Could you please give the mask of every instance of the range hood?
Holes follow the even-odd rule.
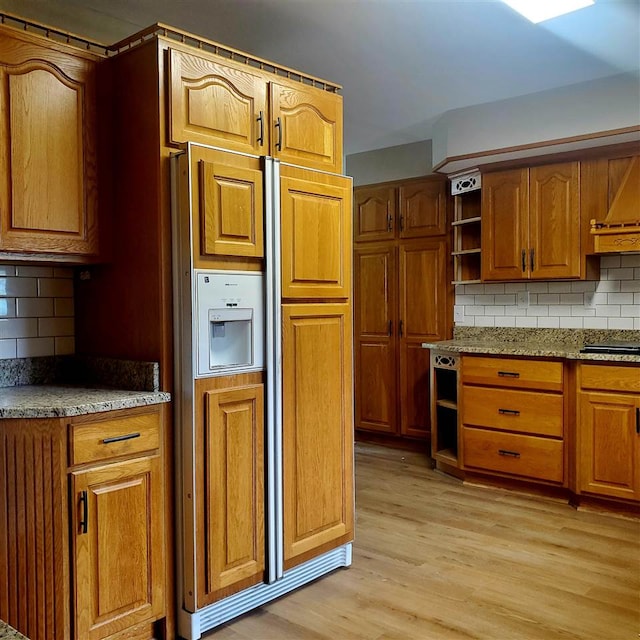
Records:
[[[624,176],[619,189],[614,198],[605,219],[601,221],[591,220],[591,232],[594,236],[594,248],[596,254],[616,252],[640,252],[640,156],[634,156]]]

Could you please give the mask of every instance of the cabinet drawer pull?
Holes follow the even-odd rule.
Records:
[[[526,270],[526,250],[524,249],[522,249],[521,257],[522,259],[522,272],[524,273]]]
[[[520,411],[516,410],[505,409],[499,408],[498,413],[502,415],[509,415],[518,416],[520,415]]]
[[[264,114],[261,109],[257,118],[257,122],[259,123],[259,134],[257,140],[258,144],[263,145],[264,143]]]
[[[281,119],[282,118],[278,117],[275,124],[275,127],[278,131],[278,136],[277,141],[275,146],[278,151],[282,151],[282,124]]]
[[[82,508],[82,515],[79,524],[80,534],[86,534],[88,530],[88,500],[87,491],[83,490],[80,494],[79,501]]]
[[[508,457],[520,458],[520,453],[518,452],[508,450],[500,449],[498,451],[499,455],[503,456]]]
[[[535,270],[535,249],[531,247],[530,252],[530,267],[532,274]]]
[[[501,377],[518,378],[520,377],[520,373],[516,372],[502,371],[498,371],[498,376]]]
[[[393,334],[393,322],[391,321],[389,321],[388,326],[388,337],[391,337]]]
[[[133,433],[112,437],[103,439],[101,444],[109,444],[128,440],[137,438],[141,435],[138,431],[137,433]]]
[[[392,231],[393,227],[392,217],[391,213],[388,213],[387,216],[387,231]]]

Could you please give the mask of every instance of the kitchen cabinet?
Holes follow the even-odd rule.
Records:
[[[445,339],[449,330],[450,302],[447,272],[448,245],[446,238],[429,238],[420,240],[402,241],[396,244],[357,244],[354,252],[355,322],[356,428],[383,433],[423,438],[429,434],[429,400],[428,395],[429,351],[421,348],[423,342]]]
[[[287,570],[316,555],[350,541],[353,537],[354,510],[353,491],[353,434],[351,358],[352,345],[350,304],[284,304],[282,308],[283,320],[282,354],[283,380],[283,420],[284,566]]]
[[[472,284],[481,282],[481,256],[482,252],[481,233],[481,175],[476,172],[452,179],[451,186],[453,197],[453,219],[452,224],[453,239],[451,252],[453,264],[453,284]]]
[[[0,252],[9,255],[16,253],[31,254],[34,258],[73,262],[95,261],[99,248],[98,227],[97,86],[97,68],[99,56],[0,25],[0,117],[2,130],[0,141]]]
[[[203,52],[193,53],[172,46],[169,50],[170,88],[169,102],[170,124],[170,140],[174,143],[192,141],[237,151],[273,156],[285,162],[333,172],[342,171],[342,97],[336,93],[278,78],[247,65],[210,56]]]
[[[577,459],[577,489],[582,494],[636,501],[640,500],[640,376],[636,366],[581,363],[578,368],[578,395],[576,429]]]
[[[464,470],[519,478],[566,486],[565,461],[566,453],[564,441],[565,428],[564,365],[560,361],[529,358],[508,358],[464,355],[462,359],[462,390],[461,409],[463,464]]]
[[[283,299],[349,298],[351,289],[351,230],[349,222],[352,203],[351,192],[351,179],[343,176],[324,174],[296,167],[281,165],[280,198],[282,295]]]
[[[0,616],[34,640],[55,638],[96,639],[151,634],[154,623],[165,616],[165,503],[162,470],[162,411],[159,404],[137,409],[113,411],[68,418],[2,420],[0,424],[0,515],[5,524],[0,529],[0,565],[1,569]]]
[[[568,162],[482,174],[482,281],[494,281],[532,279],[585,279],[588,273],[581,227],[584,223],[580,205],[580,174],[578,162]]]
[[[259,158],[200,147],[193,150],[193,161],[197,166],[192,169],[193,182],[191,209],[193,213],[194,235],[193,247],[194,261],[201,268],[212,268],[220,257],[260,258],[264,256],[263,226],[264,197],[263,192],[263,173]]]
[[[357,188],[354,193],[354,242],[390,240],[397,238],[412,238],[432,236],[440,236],[446,234],[447,211],[446,180],[438,176],[429,176],[422,178]]]
[[[202,379],[196,380],[196,394],[199,400],[196,406],[197,450],[199,454],[196,471],[198,485],[196,538],[198,546],[208,551],[198,556],[197,605],[202,607],[264,580],[265,567],[264,406],[264,392],[260,373],[228,378]]]

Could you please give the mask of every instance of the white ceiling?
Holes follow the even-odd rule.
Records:
[[[640,69],[640,0],[597,0],[594,6],[535,26],[498,0],[0,0],[0,9],[106,43],[117,41],[155,22],[162,22],[342,85],[345,105],[345,152],[349,154],[429,139],[433,122],[447,110],[508,98]]]

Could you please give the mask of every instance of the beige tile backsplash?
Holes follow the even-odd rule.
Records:
[[[74,328],[73,269],[61,267],[26,265],[0,265],[0,359],[73,354],[75,349]]]
[[[455,324],[459,326],[599,329],[631,329],[640,330],[640,253],[601,256],[600,281],[561,281],[457,285],[455,292]],[[528,307],[518,303],[519,292],[528,292],[529,302]]]

